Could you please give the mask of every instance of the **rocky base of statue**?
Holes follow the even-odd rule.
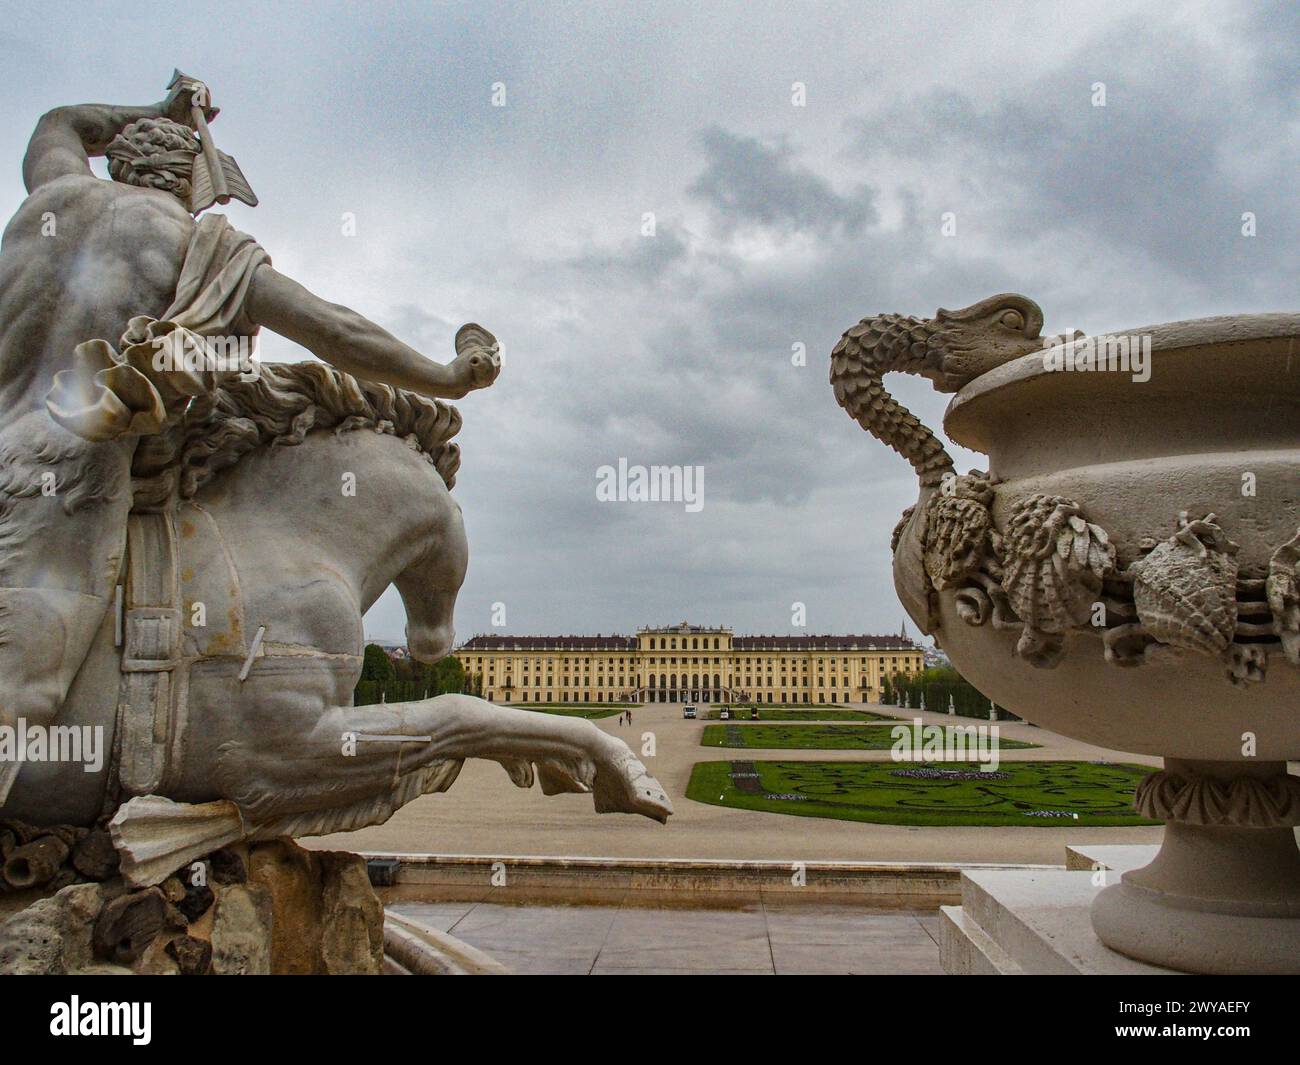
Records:
[[[0,889],[0,974],[174,974],[187,975],[299,974],[378,975],[383,961],[383,908],[369,882],[363,858],[352,853],[308,851],[289,839],[232,844],[189,863],[156,885],[136,890],[123,879],[106,829],[35,828],[14,822],[0,822],[0,849],[5,857]]]
[[[1285,763],[1244,764],[1168,760],[1164,771],[1149,776],[1139,788],[1136,805],[1141,814],[1167,820],[1163,843],[1154,862],[1124,874],[1120,882],[1104,889],[1092,903],[1092,927],[1105,945],[1131,958],[1182,971],[1223,974],[1300,974],[1300,855],[1293,827],[1300,819],[1300,779],[1287,775]]]

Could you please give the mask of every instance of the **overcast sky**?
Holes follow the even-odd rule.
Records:
[[[33,124],[48,107],[75,102],[142,103],[159,98],[174,66],[207,80],[221,109],[214,140],[238,159],[262,202],[255,210],[231,204],[231,221],[263,242],[278,267],[326,298],[353,306],[439,362],[449,360],[457,326],[476,320],[498,334],[506,353],[499,382],[462,402],[460,498],[471,543],[470,570],[457,607],[457,633],[608,633],[687,619],[752,632],[792,632],[791,603],[806,603],[808,632],[897,632],[903,615],[889,576],[889,531],[917,491],[907,464],[863,433],[833,402],[826,356],[843,329],[871,312],[928,314],[1004,291],[1022,291],[1044,306],[1048,330],[1101,330],[1222,313],[1297,309],[1298,4],[866,4],[765,3],[196,5],[4,3],[0,206],[8,218],[23,197],[18,163]],[[597,501],[597,468],[628,463],[703,466],[704,508]],[[919,381],[897,381],[894,392],[937,430],[947,400]],[[402,638],[404,611],[391,588],[366,617],[370,636]],[[300,360],[302,349],[264,333],[264,359]],[[1257,237],[1241,236],[1244,211],[1256,213]],[[807,366],[791,365],[792,344],[806,344]],[[506,626],[492,629],[494,602],[505,603]],[[941,235],[943,212],[956,214],[956,235]],[[806,85],[806,107],[792,104],[793,83]],[[343,213],[356,215],[356,236],[342,235]],[[492,106],[493,83],[505,84],[505,107]],[[1096,82],[1105,83],[1105,107],[1092,106]],[[646,212],[655,214],[655,236],[641,235]],[[957,451],[963,469],[982,457]]]

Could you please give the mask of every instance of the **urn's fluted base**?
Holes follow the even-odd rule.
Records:
[[[1291,827],[1259,828],[1196,825],[1170,821],[1160,852],[1149,866],[1124,874],[1120,883],[1104,889],[1093,902],[1091,915],[1094,931],[1108,947],[1135,959],[1188,972],[1224,974],[1300,974],[1300,854]]]

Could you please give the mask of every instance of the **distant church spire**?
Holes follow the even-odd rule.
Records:
[[[904,619],[900,627],[900,637],[907,639],[908,637],[906,626],[906,619]]]

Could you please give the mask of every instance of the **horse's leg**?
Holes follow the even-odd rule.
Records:
[[[673,809],[665,792],[623,741],[607,734],[588,721],[499,706],[471,696],[451,694],[413,702],[334,708],[326,712],[313,734],[313,743],[332,748],[331,768],[321,767],[317,776],[320,786],[338,794],[389,788],[398,777],[438,761],[472,758],[495,760],[507,766],[516,782],[526,786],[532,779],[516,772],[521,763],[537,763],[544,794],[572,791],[592,792],[597,812],[636,812],[663,822]],[[351,736],[355,753],[345,758],[336,754]]]

